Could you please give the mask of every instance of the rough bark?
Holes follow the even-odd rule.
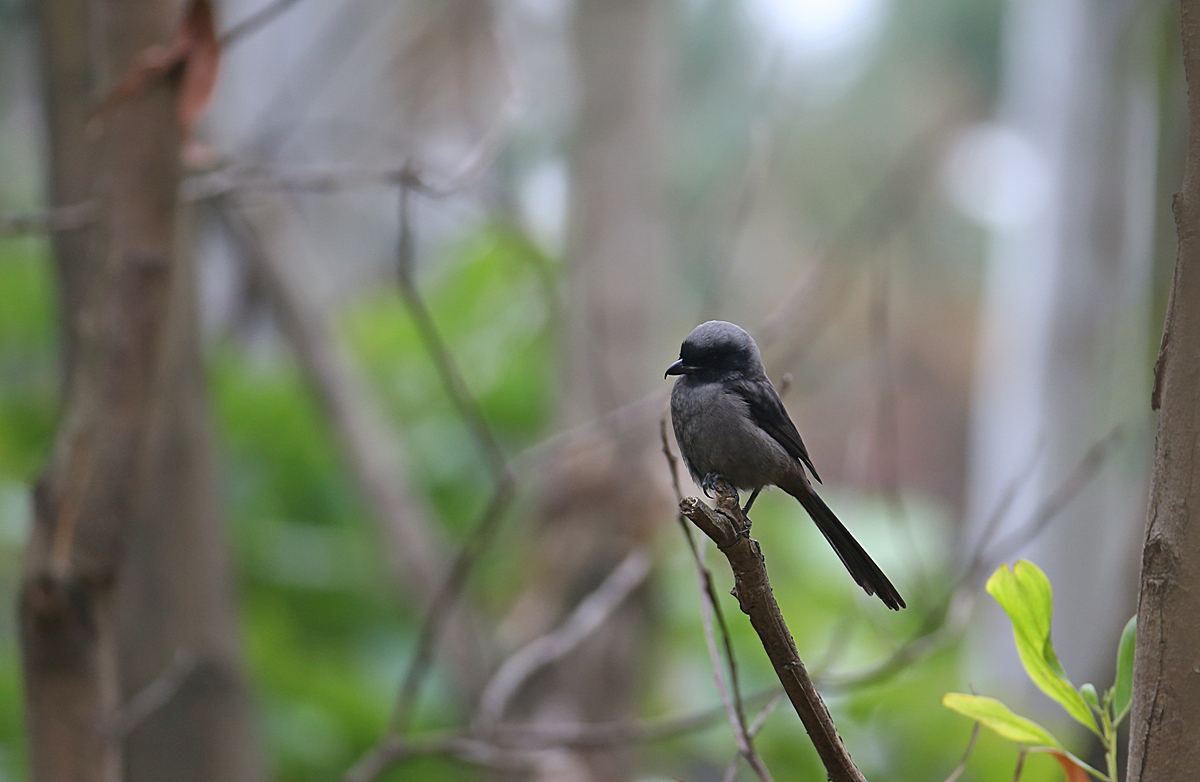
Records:
[[[99,88],[110,84],[146,47],[170,41],[180,20],[180,3],[160,0],[93,2],[50,0],[40,4],[52,195],[56,206],[92,201],[96,217],[85,231],[56,238],[64,339],[64,409],[50,457],[35,493],[35,515],[18,598],[32,779],[60,781],[134,779],[251,780],[262,776],[245,683],[241,674],[199,352],[190,271],[177,249],[176,222],[180,140],[174,79],[161,80],[107,114],[97,128],[85,128]],[[182,650],[196,663],[164,692],[157,708],[135,715],[121,707],[161,677]]]
[[[1165,782],[1200,778],[1200,677],[1196,673],[1200,661],[1200,520],[1194,516],[1200,508],[1200,264],[1200,98],[1195,91],[1200,83],[1200,1],[1185,0],[1181,3],[1184,64],[1188,85],[1189,135],[1182,190],[1175,197],[1174,210],[1179,243],[1171,294],[1156,375],[1155,399],[1161,401],[1151,496],[1143,548],[1127,782]]]

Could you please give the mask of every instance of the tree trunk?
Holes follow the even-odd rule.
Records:
[[[1168,782],[1200,778],[1200,676],[1196,675],[1200,633],[1200,520],[1191,515],[1200,512],[1200,302],[1200,97],[1195,92],[1200,86],[1200,1],[1182,0],[1183,61],[1188,84],[1189,137],[1182,188],[1173,202],[1179,241],[1177,259],[1156,374],[1155,402],[1160,408],[1152,489],[1143,549],[1127,782]]]
[[[581,91],[572,170],[569,257],[569,326],[560,343],[563,372],[562,417],[567,426],[592,421],[661,387],[662,372],[677,350],[677,342],[659,332],[668,260],[665,177],[671,76],[670,5],[659,0],[585,0],[576,6],[573,32]],[[670,503],[654,477],[662,474],[656,426],[599,427],[567,444],[542,477],[548,492],[543,513],[544,529],[528,603],[538,615],[522,629],[530,636],[540,635],[560,620],[670,514]],[[650,603],[645,589],[625,602],[573,655],[539,674],[514,703],[514,710],[538,719],[616,720],[628,717],[637,704]],[[574,758],[565,768],[544,772],[542,778],[599,781],[627,779],[632,771],[632,752],[628,748]]]
[[[107,89],[145,48],[170,41],[180,22],[181,4],[159,0],[48,0],[39,4],[50,145],[51,191],[55,205],[94,203],[95,221],[84,231],[56,238],[64,333],[64,411],[47,466],[38,483],[19,606],[31,767],[33,780],[253,780],[263,776],[240,660],[199,350],[192,274],[178,248],[176,230],[180,135],[176,112],[177,79],[152,80],[146,89],[104,116],[95,132],[85,126],[99,95],[92,85]],[[153,683],[155,698],[135,697]]]

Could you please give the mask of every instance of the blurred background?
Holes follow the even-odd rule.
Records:
[[[408,734],[462,730],[489,720],[539,725],[639,719],[639,740],[544,752],[513,778],[721,780],[737,751],[713,678],[692,555],[674,516],[674,494],[659,431],[670,385],[661,378],[692,326],[714,317],[751,330],[824,479],[823,496],[901,589],[910,608],[894,615],[860,591],[790,497],[767,491],[754,511],[777,599],[857,761],[871,780],[944,780],[965,752],[972,725],[939,705],[942,693],[975,688],[1064,733],[1079,756],[1095,751],[1049,700],[1025,684],[1006,618],[982,588],[995,566],[1025,556],[1045,569],[1055,588],[1055,642],[1071,680],[1110,686],[1118,633],[1133,612],[1154,425],[1148,399],[1175,248],[1169,201],[1179,182],[1187,121],[1175,5],[1077,0],[509,0],[225,0],[215,8],[224,46],[213,101],[184,149],[180,244],[194,261],[207,393],[219,456],[219,517],[232,562],[238,633],[266,778],[288,781],[339,779],[383,736],[440,579],[463,541],[479,553],[439,642]],[[31,514],[31,486],[43,469],[59,419],[60,314],[50,239],[8,224],[0,238],[0,656],[0,781],[28,776],[13,606]],[[0,0],[0,216],[37,213],[47,206],[48,148],[35,2]],[[629,588],[587,637],[498,697],[493,674],[619,571]],[[823,772],[786,702],[767,716],[756,746],[777,779],[818,778]],[[775,677],[732,598],[724,558],[710,556],[752,715]],[[436,353],[398,286],[401,169],[421,177],[407,197],[413,280],[445,346]],[[441,753],[400,761],[380,779],[466,780],[498,776],[487,764]],[[961,780],[1011,780],[1017,747],[984,734]],[[450,357],[482,416],[463,415],[437,367]],[[717,708],[712,718],[651,741],[645,726]],[[1058,780],[1063,772],[1049,756],[1031,756],[1023,780]],[[513,499],[491,514],[497,476],[513,475]]]

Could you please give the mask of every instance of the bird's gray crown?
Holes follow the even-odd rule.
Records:
[[[680,357],[684,365],[690,368],[730,371],[748,371],[761,370],[761,360],[759,350],[753,338],[744,330],[735,324],[724,321],[712,320],[697,326],[682,343]]]

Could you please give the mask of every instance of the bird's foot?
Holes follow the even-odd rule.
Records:
[[[713,494],[719,490],[719,484],[725,481],[720,474],[713,472],[709,472],[703,478],[700,485],[706,498],[713,499]]]

